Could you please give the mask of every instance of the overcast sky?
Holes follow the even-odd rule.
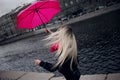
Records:
[[[1,16],[11,11],[11,9],[14,9],[19,6],[24,4],[25,3],[29,3],[34,1],[36,0],[0,0],[0,16]]]

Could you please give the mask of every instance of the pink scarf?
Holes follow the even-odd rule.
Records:
[[[50,52],[54,52],[54,51],[58,50],[59,44],[60,43],[57,43],[53,44],[50,48]]]

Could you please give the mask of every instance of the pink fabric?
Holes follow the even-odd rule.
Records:
[[[58,50],[59,44],[60,43],[56,43],[52,45],[50,49],[50,52],[54,52],[54,51]]]
[[[45,0],[41,1],[38,1],[32,4],[25,9],[20,12],[17,16],[17,28],[21,28],[32,29],[45,23],[49,22],[56,14],[60,12],[60,5],[58,1],[53,1],[55,0],[51,1],[53,0],[49,1],[43,1]],[[34,10],[37,9],[38,13]]]

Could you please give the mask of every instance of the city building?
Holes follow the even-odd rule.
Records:
[[[60,15],[64,14],[62,15],[67,16],[74,15],[74,16],[80,13],[84,13],[82,14],[89,12],[95,11],[95,10],[109,6],[120,2],[119,0],[59,0],[61,4],[61,10],[62,8]]]
[[[31,4],[26,4],[25,6],[25,4],[22,6],[20,6],[16,8],[13,10],[12,10],[8,13],[0,17],[0,41],[11,38],[12,37],[19,35],[25,32],[26,31],[21,30],[17,30],[16,27],[16,18],[18,13],[27,6]]]
[[[120,2],[120,0],[59,0],[61,7],[61,12],[57,15],[56,16],[56,17],[52,19],[50,23],[48,25],[52,23],[57,24],[55,23],[59,23],[63,21],[67,20],[67,21],[72,18],[83,15],[87,13],[92,12],[96,10],[98,10],[112,5],[116,4]],[[5,39],[10,38],[17,35],[23,34],[26,31],[18,31],[16,28],[16,18],[18,13],[25,8],[27,8],[25,7],[31,4],[25,4],[22,6],[20,6],[10,12],[6,14],[1,17],[0,18],[0,41],[4,40]],[[36,0],[38,1],[40,0]]]

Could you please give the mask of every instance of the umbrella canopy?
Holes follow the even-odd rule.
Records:
[[[20,12],[17,16],[17,28],[32,29],[45,23],[49,22],[56,14],[60,12],[60,5],[58,1],[54,0],[48,0],[50,1],[46,0],[45,1],[43,0],[42,1],[38,1],[32,4]]]

